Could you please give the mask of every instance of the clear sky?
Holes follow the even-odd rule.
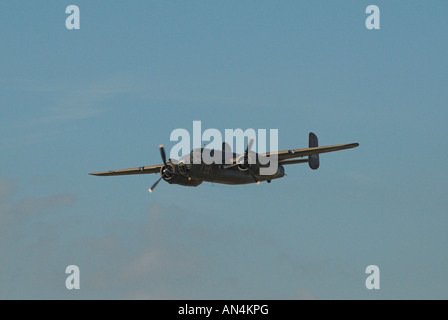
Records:
[[[0,1],[0,298],[115,299],[138,298],[163,299],[448,299],[447,130],[448,111],[448,1],[441,1],[150,1],[31,1]],[[260,185],[230,186],[205,183],[193,189],[162,182],[152,195],[147,191],[158,175],[94,178],[86,173],[161,163],[158,144],[171,148],[170,132],[177,128],[191,129],[194,120],[201,120],[203,129],[279,129],[279,149],[307,147],[308,131],[317,133],[321,145],[360,142],[360,148],[321,155],[321,168],[314,172],[305,165],[288,166],[285,178]],[[74,264],[81,269],[81,290],[66,290],[65,267]],[[72,3],[80,7],[80,30],[67,30],[65,8]],[[380,30],[366,30],[366,9],[371,3],[380,7]],[[380,290],[366,290],[366,266],[377,265],[380,269]]]

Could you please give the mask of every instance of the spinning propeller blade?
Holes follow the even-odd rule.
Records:
[[[162,177],[160,177],[153,185],[152,187],[147,190],[151,193],[152,193],[152,192],[158,184],[162,179]]]
[[[255,137],[251,137],[251,138],[248,144],[244,157],[244,164],[246,165],[248,164],[249,152],[251,151],[254,141],[255,141]]]
[[[248,171],[249,173],[257,184],[260,184],[260,182],[256,177],[249,167],[248,166]]]
[[[164,165],[166,165],[167,164],[166,159],[166,155],[165,153],[164,146],[162,145],[159,146],[161,154],[161,155]]]

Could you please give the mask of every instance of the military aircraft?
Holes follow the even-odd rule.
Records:
[[[222,146],[222,150],[217,150],[202,148],[193,149],[191,153],[180,158],[179,160],[167,159],[163,145],[159,146],[163,164],[133,168],[93,173],[88,174],[98,176],[111,176],[145,174],[160,173],[161,177],[148,189],[151,193],[162,179],[171,184],[195,187],[199,185],[204,181],[209,182],[233,185],[255,183],[259,184],[262,181],[272,182],[270,180],[281,178],[285,176],[284,165],[303,163],[308,163],[309,167],[314,170],[319,169],[319,154],[358,147],[359,143],[355,143],[318,147],[318,137],[310,131],[309,136],[309,148],[295,149],[258,154],[251,151],[252,146],[254,142],[254,137],[249,142],[247,148],[244,154],[239,154],[232,152],[229,145],[224,142]],[[268,175],[260,175],[260,169],[268,166],[265,160],[263,163],[260,159],[267,159],[271,157],[279,162],[275,173]],[[223,159],[218,163],[205,164],[202,155],[206,153]]]

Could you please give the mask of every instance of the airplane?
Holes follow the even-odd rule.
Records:
[[[100,176],[111,176],[145,174],[160,173],[161,177],[156,181],[148,191],[152,192],[162,179],[171,184],[176,184],[184,186],[196,187],[203,182],[208,182],[232,185],[248,184],[255,183],[259,184],[263,181],[271,182],[271,180],[281,178],[285,176],[285,172],[284,165],[303,163],[307,163],[312,170],[318,169],[320,164],[319,154],[331,152],[358,147],[359,143],[355,143],[318,147],[318,137],[310,131],[309,136],[309,147],[301,149],[294,149],[258,154],[250,150],[254,142],[254,137],[249,142],[247,148],[244,154],[238,154],[231,151],[230,145],[225,142],[222,145],[222,150],[218,150],[202,148],[193,149],[191,153],[184,156],[178,160],[170,159],[167,160],[163,144],[159,146],[163,164],[153,165],[134,168],[92,173],[89,175]],[[260,175],[260,169],[269,166],[259,160],[271,156],[277,159],[278,163],[277,171],[270,175]],[[221,164],[214,163],[206,164],[201,156],[204,153],[223,158]],[[192,161],[199,156],[199,161]]]

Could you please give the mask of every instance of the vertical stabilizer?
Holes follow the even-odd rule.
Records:
[[[314,154],[316,155],[310,155],[308,158],[308,163],[310,168],[314,170],[318,169],[319,167],[319,154]],[[316,135],[314,133],[310,132],[309,135],[309,148],[319,147],[318,146],[318,139]]]

